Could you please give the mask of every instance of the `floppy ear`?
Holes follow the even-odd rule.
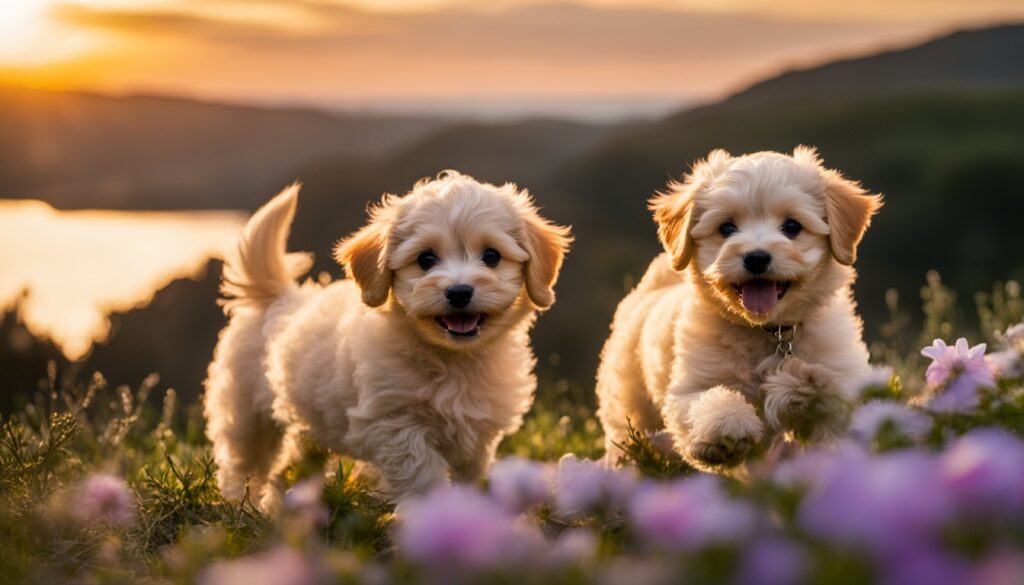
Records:
[[[689,176],[683,183],[674,181],[668,185],[668,191],[661,192],[649,201],[649,207],[658,226],[658,236],[664,248],[668,253],[674,270],[681,271],[689,264],[693,253],[693,240],[690,232],[694,218],[693,210],[695,198],[699,185],[693,176]]]
[[[569,227],[556,225],[542,218],[532,208],[524,214],[525,226],[524,246],[529,256],[524,269],[526,291],[533,304],[537,307],[543,309],[550,307],[554,302],[555,298],[553,287],[556,281],[565,255],[573,239]]]
[[[840,173],[832,170],[823,171],[826,183],[825,192],[825,200],[826,220],[830,227],[829,243],[833,257],[841,264],[849,266],[855,262],[857,248],[873,216],[882,205],[882,195],[870,194],[857,183],[844,178]]]
[[[385,304],[389,296],[391,284],[391,272],[387,265],[386,251],[391,222],[387,210],[390,199],[386,196],[380,205],[372,209],[370,222],[350,237],[338,242],[334,251],[334,257],[360,288],[363,302],[372,308]]]
[[[657,193],[649,202],[648,208],[653,212],[654,219],[658,225],[658,236],[664,248],[668,253],[674,270],[681,271],[689,264],[693,254],[693,239],[690,233],[692,227],[696,220],[694,211],[696,195],[714,175],[725,169],[732,157],[728,152],[722,149],[717,149],[708,154],[708,158],[697,162],[682,182],[674,181],[670,182],[667,190]]]

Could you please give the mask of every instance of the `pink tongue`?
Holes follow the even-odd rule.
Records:
[[[768,314],[777,303],[777,290],[774,282],[762,280],[751,280],[745,282],[741,285],[742,301],[745,308],[752,313],[761,314]]]
[[[452,314],[444,317],[444,321],[447,328],[451,331],[458,333],[469,333],[479,324],[480,316],[476,314]]]

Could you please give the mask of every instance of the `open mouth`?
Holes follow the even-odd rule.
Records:
[[[459,312],[436,317],[436,321],[445,332],[453,337],[470,338],[478,336],[482,325],[486,316],[478,313]]]
[[[732,285],[746,310],[752,313],[765,315],[769,313],[785,295],[792,282],[781,282],[759,279],[752,279],[739,284]]]

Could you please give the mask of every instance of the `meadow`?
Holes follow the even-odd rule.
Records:
[[[392,505],[354,470],[354,463],[309,445],[304,460],[289,470],[284,508],[276,518],[261,514],[247,498],[230,502],[219,494],[197,404],[180,404],[173,389],[163,392],[156,374],[136,388],[109,385],[99,373],[85,379],[50,365],[31,404],[3,420],[0,432],[0,580],[7,582],[289,584],[338,583],[619,583],[627,579],[635,583],[1018,583],[1024,568],[1024,324],[1024,302],[1018,282],[1003,283],[975,299],[978,318],[972,329],[990,332],[984,340],[957,340],[956,297],[933,272],[922,291],[922,314],[914,320],[889,297],[891,316],[872,352],[877,365],[871,378],[859,381],[848,437],[828,446],[789,443],[752,462],[742,477],[726,478],[698,473],[662,445],[661,437],[636,434],[627,442],[623,468],[613,471],[592,462],[601,455],[601,431],[593,415],[593,398],[566,388],[542,387],[522,429],[504,442],[486,483],[441,488],[409,506],[397,520]]]

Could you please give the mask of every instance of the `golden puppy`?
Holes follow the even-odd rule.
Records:
[[[568,228],[555,226],[539,216],[528,194],[509,184],[496,188],[455,172],[444,172],[435,180],[418,182],[406,197],[387,196],[372,210],[369,224],[337,245],[336,257],[352,278],[324,286],[294,283],[310,267],[307,255],[285,254],[285,246],[297,199],[298,185],[285,190],[251,217],[236,251],[226,259],[222,290],[230,322],[222,332],[209,371],[204,402],[208,431],[219,467],[218,482],[226,497],[241,498],[247,483],[264,509],[274,509],[280,496],[279,476],[297,455],[299,436],[306,435],[324,446],[375,465],[392,496],[400,500],[452,479],[475,479],[487,469],[500,438],[518,428],[535,391],[534,363],[527,333],[538,311],[555,302],[552,289],[571,238]]]
[[[719,470],[737,465],[764,440],[785,432],[807,440],[835,436],[845,425],[848,413],[847,384],[868,369],[868,356],[851,293],[857,246],[882,199],[823,166],[814,148],[798,147],[791,156],[768,151],[735,158],[719,149],[695,165],[690,175],[650,201],[665,252],[652,262],[641,282],[619,305],[598,373],[597,391],[610,461],[622,454],[614,445],[626,439],[627,418],[640,430],[652,432],[667,429],[677,450],[689,461],[702,469]]]

